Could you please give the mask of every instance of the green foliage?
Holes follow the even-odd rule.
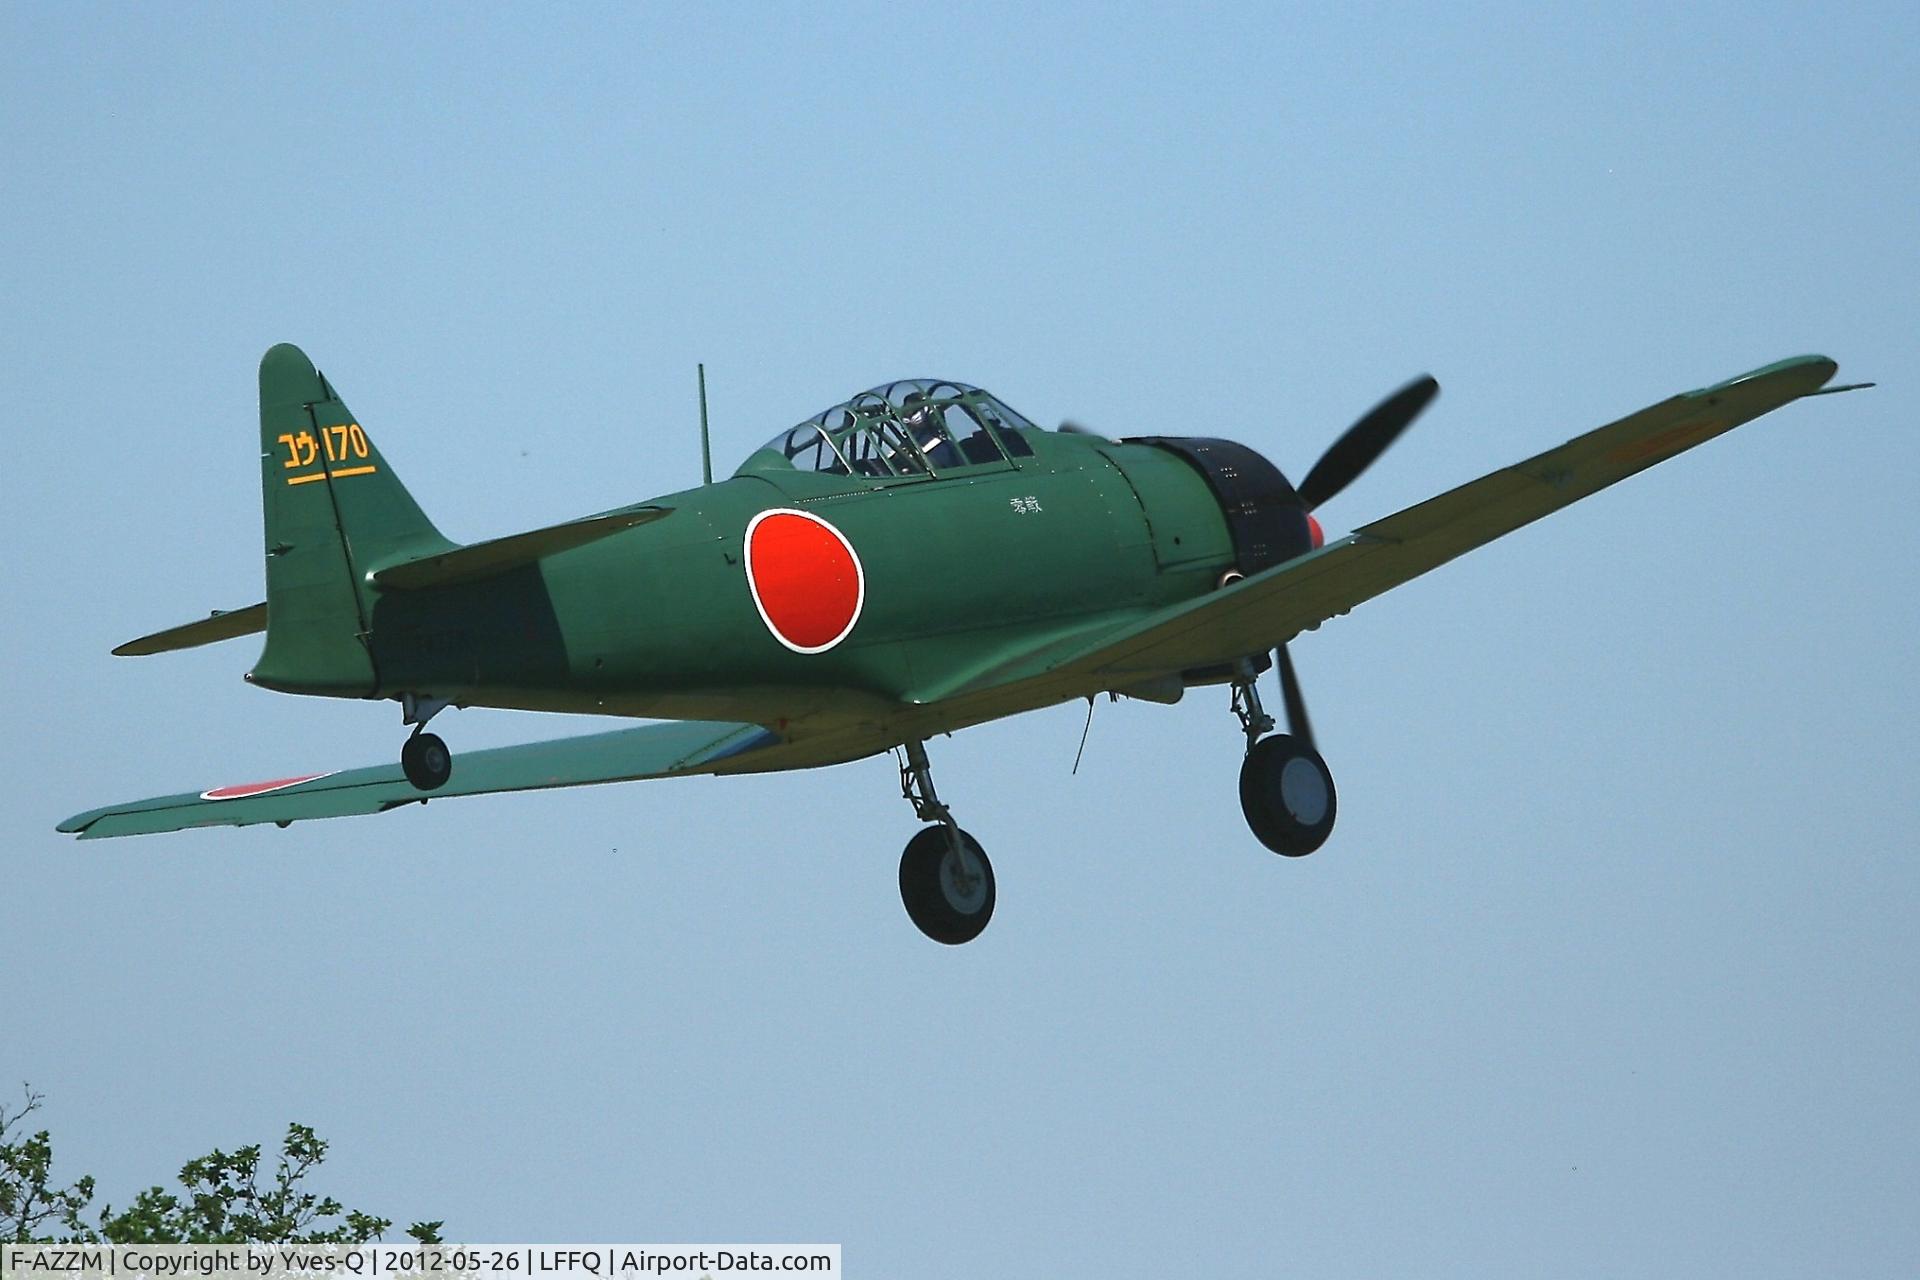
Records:
[[[50,1187],[52,1151],[46,1130],[21,1139],[16,1133],[22,1118],[39,1109],[40,1096],[27,1089],[25,1106],[11,1113],[0,1107],[0,1235],[17,1242],[50,1241],[130,1243],[356,1243],[379,1238],[393,1220],[346,1208],[336,1199],[306,1189],[302,1182],[323,1160],[329,1145],[307,1125],[290,1124],[263,1186],[262,1149],[257,1143],[228,1153],[219,1149],[187,1162],[178,1173],[179,1194],[154,1186],[140,1192],[124,1212],[103,1208],[94,1227],[80,1217],[92,1200],[95,1180],[85,1176],[66,1188]],[[414,1223],[406,1233],[421,1243],[440,1242],[440,1221]]]
[[[50,1225],[81,1239],[89,1235],[79,1216],[93,1198],[94,1180],[85,1176],[65,1189],[49,1186],[52,1156],[49,1132],[42,1130],[22,1139],[18,1134],[21,1120],[40,1108],[41,1096],[24,1086],[25,1104],[13,1113],[0,1106],[0,1236],[15,1243],[54,1238],[38,1234]]]

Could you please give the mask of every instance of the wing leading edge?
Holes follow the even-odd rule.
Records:
[[[1019,655],[947,691],[928,691],[926,701],[999,701],[1017,686],[1059,687],[1065,697],[1083,696],[1089,684],[1119,688],[1132,681],[1213,666],[1274,647],[1458,556],[1792,401],[1819,393],[1838,368],[1825,356],[1802,356],[1777,362],[1721,383],[1679,395],[1369,525],[1337,542],[1208,595],[1040,652]]]
[[[60,822],[57,830],[87,839],[157,833],[206,826],[239,826],[374,813],[429,799],[646,779],[677,775],[783,767],[772,759],[794,754],[779,736],[755,724],[690,721],[650,725],[575,738],[462,753],[448,785],[429,794],[416,790],[392,764],[158,797],[95,809]]]

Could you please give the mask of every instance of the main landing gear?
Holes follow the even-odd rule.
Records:
[[[403,721],[416,727],[404,744],[401,753],[401,764],[404,775],[417,790],[425,792],[439,789],[450,779],[452,768],[450,752],[443,740],[435,734],[423,732],[426,724],[438,711],[450,704],[444,701],[407,694],[402,697]]]
[[[1232,710],[1240,722],[1249,744],[1239,778],[1240,798],[1247,823],[1258,840],[1271,851],[1290,857],[1304,856],[1320,848],[1332,831],[1337,811],[1337,797],[1329,769],[1313,745],[1311,731],[1289,657],[1283,645],[1276,653],[1291,733],[1269,734],[1276,725],[1260,704],[1252,663],[1242,662],[1233,685]]]
[[[404,743],[401,754],[401,765],[406,778],[418,791],[436,791],[450,779],[452,768],[450,752],[443,740],[437,735],[416,730]]]
[[[900,859],[899,878],[902,900],[913,923],[931,940],[953,946],[972,940],[987,926],[995,906],[995,882],[990,862],[977,840],[959,828],[948,809],[937,797],[923,741],[915,740],[904,744],[904,760],[900,767],[902,794],[913,806],[917,817],[929,824],[909,841]]]

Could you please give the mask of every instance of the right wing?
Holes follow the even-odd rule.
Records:
[[[973,703],[985,708],[1053,693],[1065,698],[1215,666],[1263,651],[1476,548],[1739,425],[1823,388],[1838,368],[1824,356],[1804,356],[1781,361],[1713,386],[1684,393],[1357,530],[1352,535],[1206,596],[1091,632],[1066,636],[1042,649],[1014,656],[947,689],[922,692],[922,701]]]
[[[843,734],[789,741],[756,724],[686,721],[649,725],[568,739],[475,751],[455,756],[453,777],[440,790],[421,792],[405,779],[398,764],[300,776],[133,801],[83,812],[60,823],[57,830],[87,839],[144,834],[218,825],[239,826],[374,813],[432,799],[707,773],[759,772],[834,763],[883,750],[893,744]]]

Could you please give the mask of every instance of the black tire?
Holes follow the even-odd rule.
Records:
[[[1321,847],[1329,837],[1337,815],[1337,796],[1329,769],[1316,750],[1288,734],[1275,734],[1259,741],[1244,759],[1240,777],[1240,796],[1246,820],[1255,837],[1269,850],[1290,857],[1306,856]]]
[[[945,826],[936,824],[923,829],[907,845],[900,860],[899,875],[901,897],[912,922],[930,939],[946,945],[958,945],[972,940],[984,929],[992,916],[996,899],[995,882],[991,864],[978,842],[964,831],[958,832],[960,841],[978,868],[978,880],[970,886],[958,884],[952,875],[955,861]]]
[[[430,791],[440,788],[450,779],[452,771],[451,755],[443,740],[431,733],[418,733],[408,738],[402,748],[401,763],[406,778],[417,790]]]

